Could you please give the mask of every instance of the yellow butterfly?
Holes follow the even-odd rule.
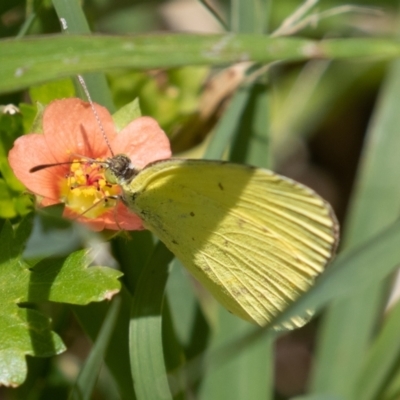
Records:
[[[334,254],[338,240],[338,224],[330,205],[310,189],[288,178],[276,174],[268,170],[219,161],[171,159],[154,162],[141,170],[136,170],[126,155],[117,155],[105,161],[106,179],[111,183],[121,185],[123,202],[143,220],[144,226],[158,236],[183,264],[214,296],[227,310],[243,319],[264,326],[308,289]],[[283,325],[289,329],[302,326],[308,319],[300,315]]]

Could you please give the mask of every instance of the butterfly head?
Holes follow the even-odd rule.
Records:
[[[130,182],[134,177],[138,174],[139,170],[135,168],[132,162],[128,156],[123,154],[119,154],[106,160],[105,177],[108,182],[112,184],[122,184]]]

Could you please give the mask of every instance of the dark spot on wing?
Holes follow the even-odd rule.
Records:
[[[190,216],[194,217],[195,216],[194,212],[190,212]]]
[[[243,227],[246,223],[246,221],[241,218],[238,218],[237,222],[239,227],[242,228],[243,228]]]
[[[223,186],[219,181],[218,185],[220,189],[220,190],[224,190],[224,187]]]
[[[172,240],[172,244],[173,243],[177,245],[179,244],[174,240]]]
[[[233,289],[232,288],[231,293],[236,297],[241,297],[242,293],[243,294],[241,289],[237,288]]]
[[[129,193],[130,198],[132,202],[135,202],[136,198],[140,193],[141,192],[137,192],[133,193]]]

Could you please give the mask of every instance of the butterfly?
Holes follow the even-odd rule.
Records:
[[[112,184],[118,184],[122,190],[122,200],[130,210],[140,216],[145,227],[155,234],[181,262],[213,295],[231,313],[245,320],[264,326],[311,287],[335,252],[338,240],[338,224],[331,206],[310,188],[266,169],[220,161],[171,159],[153,162],[141,170],[136,169],[127,155],[119,154],[105,160],[105,177]],[[304,325],[310,316],[297,316],[284,324],[284,328],[290,329]]]

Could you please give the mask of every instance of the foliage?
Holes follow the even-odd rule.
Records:
[[[1,399],[95,398],[100,399],[307,399],[392,400],[400,397],[399,303],[391,295],[394,273],[400,261],[400,225],[398,217],[400,203],[398,94],[400,90],[400,47],[396,33],[397,1],[355,1],[350,5],[334,0],[306,1],[230,0],[192,2],[199,7],[186,18],[193,24],[203,13],[214,28],[213,34],[154,33],[167,25],[167,10],[175,1],[138,2],[97,0],[85,3],[83,10],[77,0],[5,1],[1,2],[0,77],[1,110],[0,121],[0,302],[0,383],[14,388],[0,388]],[[83,73],[91,97],[113,112],[119,129],[142,113],[157,118],[181,156],[227,159],[275,169],[311,186],[334,205],[341,222],[343,237],[337,258],[309,292],[279,317],[276,322],[311,308],[317,310],[317,317],[306,327],[287,334],[254,327],[228,314],[185,272],[171,254],[146,231],[97,236],[59,219],[60,209],[32,213],[32,200],[7,164],[7,154],[16,138],[31,131],[38,108],[54,99],[76,95],[86,98],[73,76]],[[67,32],[60,33],[59,18],[66,22]],[[96,261],[100,241],[102,258]],[[118,266],[119,270],[91,265]],[[20,112],[8,106],[17,104]]]

